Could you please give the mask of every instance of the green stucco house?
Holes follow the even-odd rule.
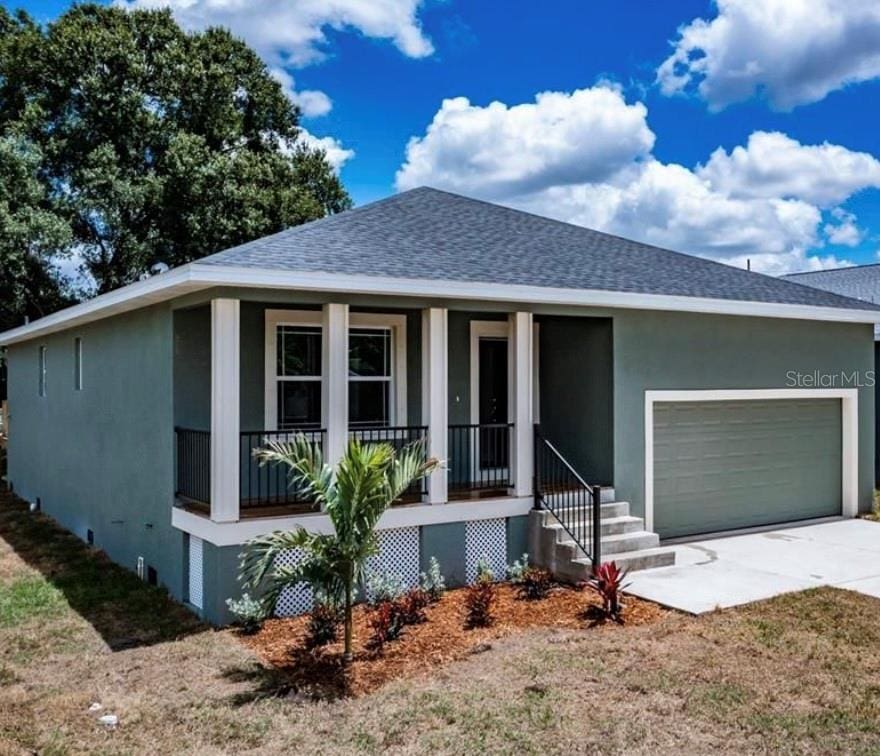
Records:
[[[321,532],[330,521],[277,469],[255,465],[252,453],[267,440],[304,432],[336,460],[351,437],[401,444],[417,439],[446,464],[383,515],[376,563],[412,582],[434,555],[450,583],[467,581],[484,555],[499,570],[526,551],[567,578],[585,574],[592,558],[617,560],[633,569],[668,564],[674,555],[662,540],[825,517],[851,517],[870,508],[874,478],[874,327],[880,308],[846,297],[424,187],[227,250],[104,295],[0,335],[7,352],[10,419],[9,480],[17,493],[121,564],[160,584],[211,622],[226,622],[225,599],[238,595],[237,556],[243,543],[260,534],[299,525]],[[311,603],[304,585],[281,597],[278,614],[302,613]]]

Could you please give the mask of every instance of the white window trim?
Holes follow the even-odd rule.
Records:
[[[80,336],[76,336],[73,341],[74,347],[74,391],[83,391],[83,338]]]
[[[510,328],[507,320],[501,321],[486,321],[472,320],[470,324],[470,420],[471,424],[479,424],[479,342],[481,338],[503,339],[510,345]],[[512,383],[510,372],[512,361],[508,359],[508,423],[511,416],[511,389]]]
[[[472,320],[470,326],[470,424],[479,424],[479,339],[483,337],[494,338],[503,338],[510,344],[510,327],[508,321],[484,321]],[[539,345],[540,341],[540,323],[534,323],[533,328],[532,372],[533,392],[533,423],[540,423]],[[512,399],[509,392],[509,400],[508,417],[512,417]],[[508,380],[508,389],[513,384],[509,373]]]
[[[349,328],[386,328],[392,331],[392,363],[391,390],[392,399],[390,425],[407,425],[407,353],[406,316],[401,314],[369,313],[349,313]],[[277,430],[277,380],[276,369],[277,329],[279,325],[291,326],[322,327],[322,312],[318,310],[289,310],[267,309],[265,313],[265,349],[264,430]],[[326,378],[322,374],[321,382]],[[348,378],[346,366],[346,383]]]
[[[48,351],[45,345],[38,346],[38,396],[42,398],[46,397],[48,393],[47,380],[47,375]]]
[[[687,402],[804,399],[840,399],[842,418],[842,463],[841,467],[842,513],[843,517],[855,517],[858,513],[858,389],[781,389],[707,390],[646,390],[645,395],[645,529],[652,532],[654,524],[654,404],[658,402]]]

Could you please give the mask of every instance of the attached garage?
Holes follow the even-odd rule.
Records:
[[[844,391],[816,391],[780,390],[771,392],[647,392],[646,413],[647,497],[648,520],[663,539],[842,515],[852,507],[843,505],[855,483],[849,458],[855,395]]]

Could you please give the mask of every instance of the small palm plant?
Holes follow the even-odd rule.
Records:
[[[246,588],[263,590],[262,602],[266,614],[271,613],[282,591],[298,582],[306,582],[344,606],[344,661],[352,659],[352,608],[356,584],[362,580],[367,559],[377,551],[376,526],[384,511],[408,489],[411,484],[432,471],[439,463],[434,459],[425,460],[421,442],[396,451],[390,444],[362,444],[356,440],[350,441],[345,454],[335,469],[324,462],[321,447],[299,436],[289,442],[269,441],[266,448],[254,453],[262,464],[278,462],[289,467],[291,482],[299,483],[329,517],[334,527],[334,534],[316,534],[299,527],[291,531],[279,531],[254,539],[247,544],[240,563],[241,578]],[[277,565],[275,560],[283,551],[299,548],[305,555],[297,566]]]

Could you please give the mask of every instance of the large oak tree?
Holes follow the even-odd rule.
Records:
[[[43,28],[22,12],[10,14],[0,6],[0,139],[0,183],[21,181],[10,210],[0,197],[0,266],[28,292],[30,278],[44,289],[53,282],[52,260],[75,251],[101,293],[135,280],[159,263],[175,266],[242,242],[350,207],[350,199],[322,151],[311,148],[300,138],[298,110],[253,51],[223,28],[199,33],[183,32],[167,10],[129,12],[115,7],[77,5]],[[2,312],[6,327],[27,311],[14,306]],[[44,305],[52,308],[65,300],[57,285]]]

